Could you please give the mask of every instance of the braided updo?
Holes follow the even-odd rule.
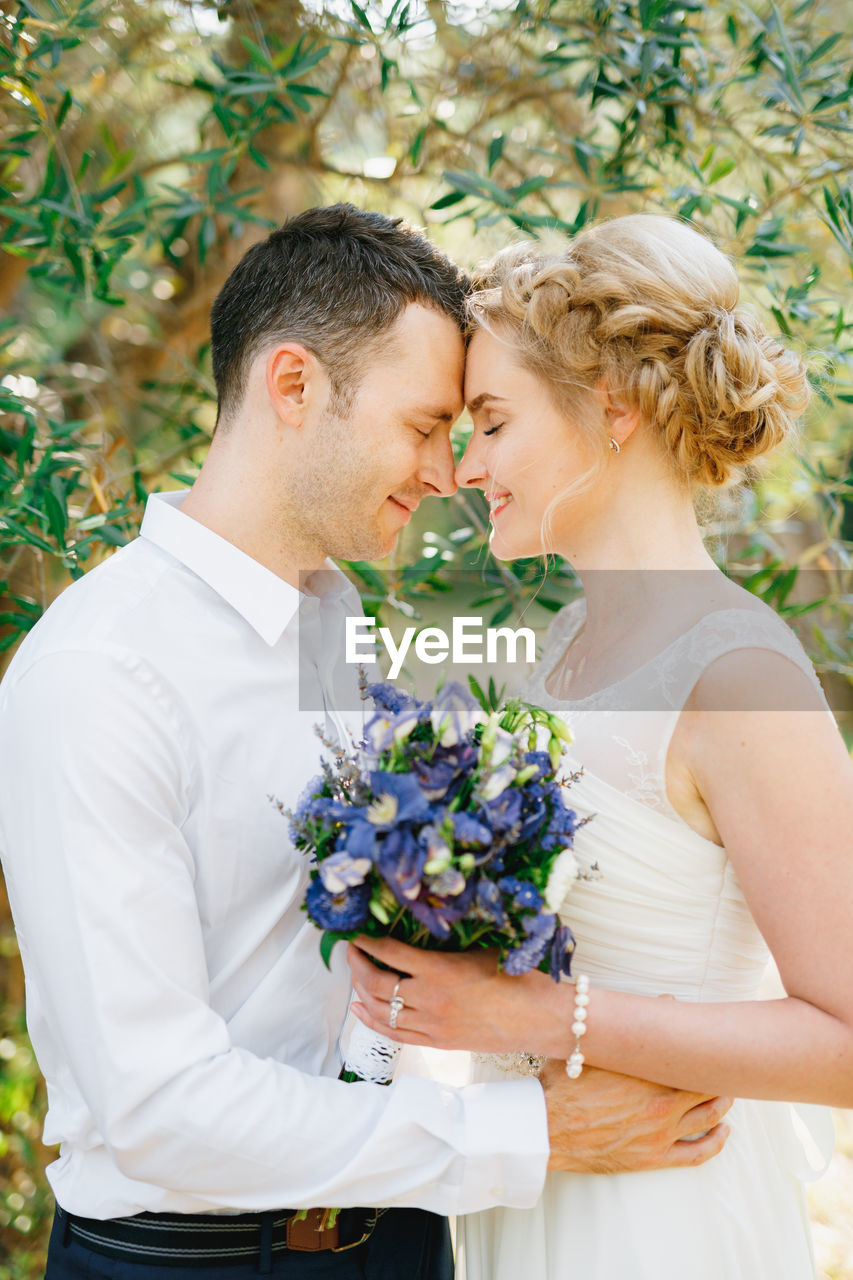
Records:
[[[770,336],[756,317],[737,307],[739,285],[730,262],[707,238],[683,222],[661,215],[632,215],[614,219],[578,235],[561,257],[544,257],[527,245],[505,250],[477,275],[469,304],[472,326],[508,329],[515,339],[517,359],[549,383],[560,407],[588,424],[589,394],[601,384],[657,432],[677,472],[693,485],[718,486],[737,478],[745,466],[789,437],[808,401],[808,382],[803,361]],[[603,422],[596,427],[602,449],[607,447]]]

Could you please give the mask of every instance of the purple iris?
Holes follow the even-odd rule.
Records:
[[[522,842],[537,834],[547,818],[547,811],[541,787],[535,784],[524,789],[523,816],[518,835],[518,841]]]
[[[450,815],[454,830],[454,839],[456,843],[464,847],[489,845],[492,840],[492,831],[488,826],[473,815],[465,812],[456,812]]]
[[[522,804],[522,795],[520,789],[512,787],[505,790],[497,798],[486,803],[482,807],[483,815],[486,821],[496,835],[506,834],[508,838],[514,839],[521,824]]]
[[[555,932],[551,945],[549,961],[550,976],[556,981],[560,981],[562,974],[570,978],[572,960],[575,948],[575,938],[570,928],[562,924]]]
[[[442,746],[451,747],[463,741],[474,726],[484,719],[482,709],[467,689],[458,682],[453,681],[443,686],[433,701],[431,716],[432,727]]]
[[[379,830],[388,830],[400,823],[416,821],[428,821],[433,812],[414,775],[407,773],[394,774],[380,771],[372,771],[369,776],[371,790],[377,798],[375,805],[368,806],[367,819]],[[388,806],[395,810],[387,819],[381,811],[386,797],[397,803]]]
[[[413,771],[424,794],[429,801],[437,801],[446,798],[447,793],[457,774],[457,766],[455,762],[446,758],[428,762],[422,759],[415,761]]]
[[[370,888],[368,884],[362,884],[340,893],[331,893],[324,886],[322,880],[318,876],[309,886],[306,893],[306,903],[310,917],[320,928],[337,932],[347,932],[357,929],[366,923],[369,915]]]
[[[420,896],[407,904],[412,915],[429,930],[432,935],[441,940],[446,940],[451,934],[451,925],[467,914],[473,902],[475,891],[475,883],[471,878],[461,893],[445,897],[428,888],[423,889]]]
[[[400,903],[413,908],[413,899],[417,898],[422,886],[423,869],[428,857],[427,849],[416,840],[408,827],[398,827],[391,830],[380,843],[377,861],[378,870]]]
[[[500,929],[506,928],[508,924],[508,918],[503,905],[503,895],[497,884],[490,879],[482,878],[477,882],[476,895],[476,903],[483,913],[491,918],[495,926]]]
[[[377,837],[376,827],[365,819],[362,811],[357,811],[362,813],[362,820],[351,822],[345,831],[339,836],[335,846],[337,851],[346,853],[353,858],[368,858],[375,860]]]
[[[378,755],[392,747],[395,742],[404,740],[413,730],[417,723],[417,713],[405,709],[396,714],[380,712],[367,723],[364,730],[366,743],[371,751]]]

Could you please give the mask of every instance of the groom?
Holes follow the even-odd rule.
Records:
[[[220,409],[213,444],[191,492],[151,495],[139,538],[66,590],[22,645],[0,689],[0,847],[27,977],[29,1029],[50,1095],[44,1142],[63,1144],[49,1175],[58,1203],[47,1280],[112,1274],[129,1262],[137,1280],[186,1266],[199,1276],[258,1274],[446,1280],[453,1268],[443,1215],[536,1201],[547,1168],[597,1171],[700,1163],[722,1147],[723,1130],[690,1145],[679,1139],[716,1125],[728,1105],[599,1072],[542,1086],[533,1079],[455,1089],[410,1076],[386,1087],[339,1083],[339,1039],[350,989],[342,947],[327,972],[319,958],[316,932],[299,909],[307,872],[270,797],[292,804],[317,766],[316,713],[299,710],[299,657],[314,670],[323,700],[327,735],[344,736],[348,717],[324,682],[326,640],[343,614],[360,612],[357,595],[326,558],[373,559],[386,555],[422,498],[454,492],[449,430],[461,410],[465,277],[422,236],[393,219],[341,205],[296,216],[243,256],[213,305],[211,346]],[[336,1223],[321,1206],[345,1206]],[[361,1205],[391,1208],[379,1217]]]

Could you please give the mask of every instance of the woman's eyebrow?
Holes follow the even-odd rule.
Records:
[[[492,393],[484,392],[473,399],[467,406],[468,410],[473,413],[481,408],[486,402],[491,401],[506,402],[506,398],[498,396]]]

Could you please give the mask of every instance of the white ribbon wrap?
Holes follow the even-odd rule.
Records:
[[[383,1084],[391,1082],[402,1046],[389,1038],[369,1028],[355,1018],[344,1063],[344,1069],[356,1074],[364,1081]]]

